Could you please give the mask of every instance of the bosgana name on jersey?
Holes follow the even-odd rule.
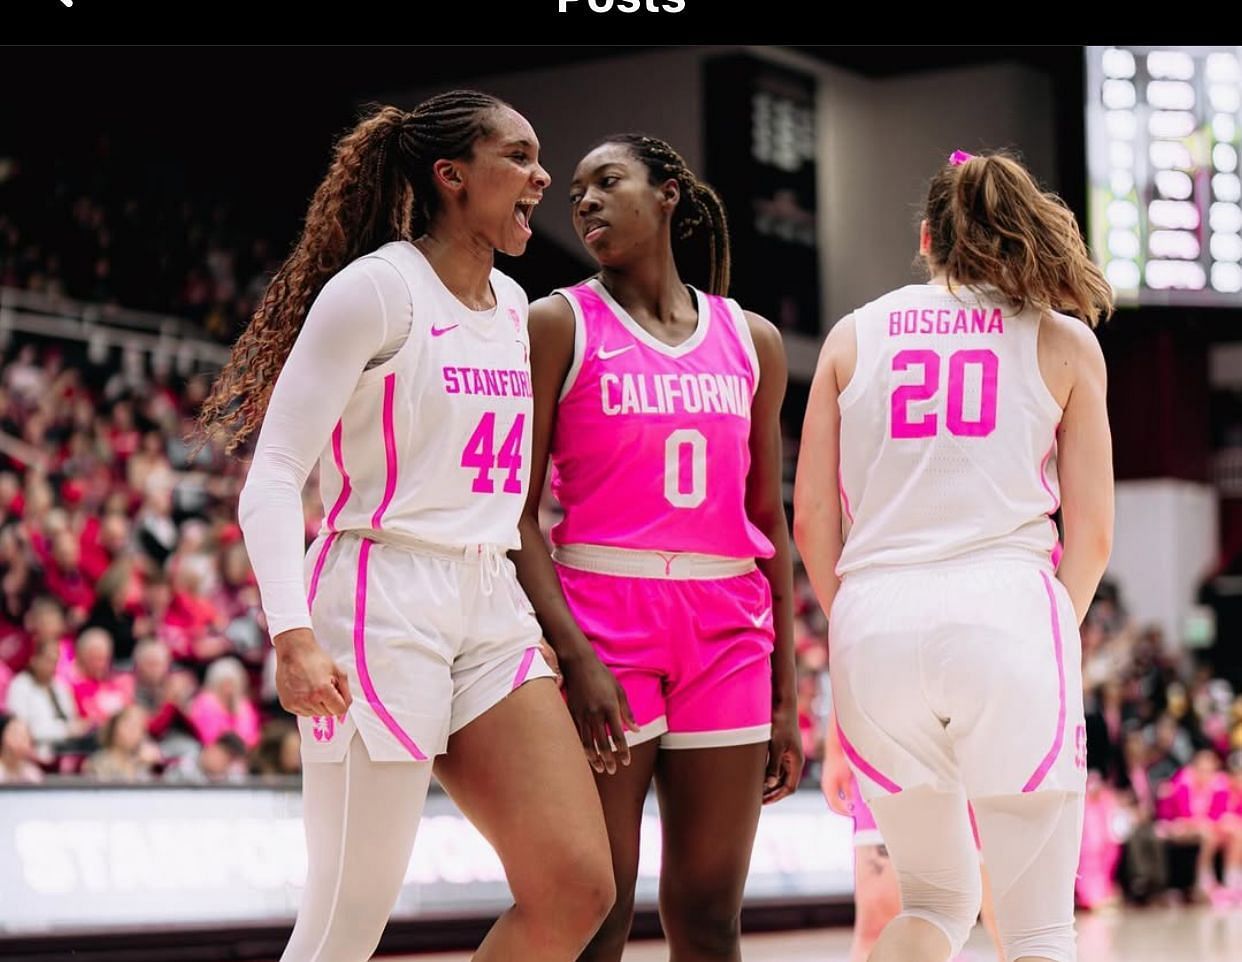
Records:
[[[1003,315],[1001,308],[968,308],[960,309],[938,308],[914,309],[889,312],[889,336],[913,334],[1004,334]]]

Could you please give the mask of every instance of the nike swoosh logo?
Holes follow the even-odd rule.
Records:
[[[762,628],[764,625],[771,611],[771,608],[765,610],[758,615],[751,615],[750,617],[752,622],[756,628]]]
[[[457,324],[454,324],[447,327],[439,328],[433,325],[430,330],[433,337],[439,337],[455,329],[461,325]]]
[[[609,360],[632,349],[637,345],[631,344],[611,351],[602,347],[598,349],[597,354],[598,359],[603,360]]]

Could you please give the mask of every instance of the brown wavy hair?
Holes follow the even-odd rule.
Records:
[[[1020,162],[1003,153],[975,156],[958,165],[947,164],[932,178],[924,213],[931,239],[928,259],[933,270],[944,270],[949,280],[969,286],[991,285],[1015,303],[1039,309],[1064,311],[1080,318],[1093,327],[1113,312],[1112,288],[1090,256],[1072,212],[1056,194],[1043,191]]]
[[[628,133],[610,136],[600,141],[594,149],[609,143],[626,147],[648,170],[650,182],[654,187],[671,179],[678,181],[680,198],[671,223],[675,259],[679,267],[692,282],[699,282],[708,293],[726,295],[729,287],[731,262],[728,223],[723,203],[715,190],[691,171],[684,159],[670,144],[657,138],[640,134]]]
[[[261,422],[278,375],[319,292],[333,275],[355,259],[391,241],[413,240],[424,233],[437,212],[440,199],[433,182],[433,165],[437,160],[469,158],[476,142],[490,133],[491,112],[508,104],[482,92],[459,90],[436,95],[408,113],[394,106],[377,106],[335,144],[331,166],[312,197],[300,238],[294,249],[270,281],[260,303],[203,404],[198,419],[199,444],[219,438],[228,454],[244,443]]]

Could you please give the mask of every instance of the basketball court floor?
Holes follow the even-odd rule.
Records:
[[[1242,958],[1242,906],[1230,910],[1184,907],[1101,911],[1078,917],[1080,962],[1239,962]],[[847,962],[850,938],[848,929],[835,928],[746,936],[742,953],[746,962]],[[667,950],[660,941],[634,942],[624,955],[624,962],[667,962]],[[962,956],[962,962],[992,962],[995,958],[985,932],[977,928]],[[469,953],[440,954],[390,957],[388,962],[467,962]]]

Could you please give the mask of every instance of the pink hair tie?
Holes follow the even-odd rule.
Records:
[[[959,166],[964,164],[970,160],[975,159],[976,155],[971,154],[962,150],[958,149],[951,154],[948,160],[951,166]]]

